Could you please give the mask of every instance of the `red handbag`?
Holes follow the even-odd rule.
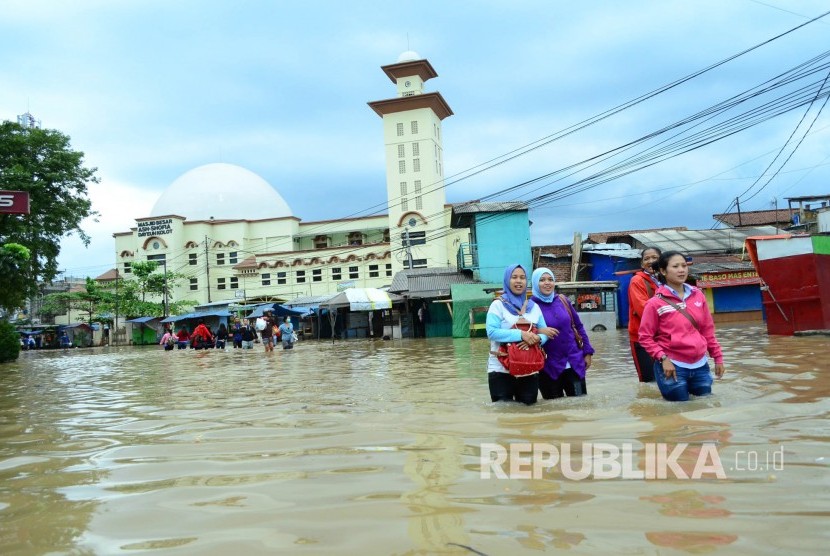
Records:
[[[535,344],[527,349],[523,349],[518,346],[518,342],[510,342],[512,343],[502,344],[496,355],[498,359],[510,374],[517,377],[523,377],[535,374],[542,370],[544,366],[546,355],[540,344]],[[520,319],[512,328],[522,330],[524,330],[520,324],[529,326],[526,331],[537,333],[537,327],[524,319]]]

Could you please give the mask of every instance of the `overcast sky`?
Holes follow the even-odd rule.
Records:
[[[605,183],[577,181],[589,175],[560,173],[510,192],[503,191],[621,146],[758,85],[830,49],[830,15],[620,113],[490,169],[480,165],[531,144],[774,37],[830,9],[827,0],[599,1],[297,1],[2,0],[0,10],[0,119],[12,120],[28,110],[47,127],[65,132],[102,179],[89,190],[100,221],[84,223],[93,240],[87,249],[74,237],[64,240],[60,262],[70,276],[95,276],[115,266],[113,232],[126,231],[149,212],[162,190],[189,169],[212,162],[236,163],[260,175],[281,193],[297,217],[307,222],[356,215],[385,199],[385,170],[381,120],[365,103],[395,96],[395,88],[379,67],[396,62],[401,52],[412,49],[431,62],[439,77],[426,83],[426,91],[440,91],[455,114],[442,123],[448,202],[482,198],[531,200],[532,244],[570,243],[574,233],[676,226],[707,230],[738,195],[742,210],[767,209],[791,196],[830,194],[830,107],[821,113],[823,97],[704,147],[623,176],[616,170]],[[592,188],[564,198],[558,190],[581,183]],[[794,85],[822,84],[826,70]],[[751,107],[746,102],[720,119],[735,117]],[[718,120],[709,120],[696,127],[704,136]],[[783,90],[761,98],[771,103],[785,95]],[[612,160],[590,170],[608,170]]]

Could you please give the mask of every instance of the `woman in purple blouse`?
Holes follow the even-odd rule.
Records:
[[[571,302],[565,296],[555,294],[555,277],[549,268],[538,268],[532,274],[532,299],[541,309],[547,327],[539,330],[540,334],[545,334],[551,339],[543,345],[547,356],[543,371],[539,373],[539,389],[544,399],[560,398],[564,396],[579,396],[587,394],[586,371],[590,367],[594,350],[591,345],[583,324]],[[582,347],[578,345],[576,332],[581,337]]]

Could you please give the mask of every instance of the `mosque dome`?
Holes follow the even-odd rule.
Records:
[[[151,211],[150,216],[164,216],[174,214],[184,216],[189,220],[208,220],[212,218],[219,220],[245,219],[250,220],[288,217],[292,216],[292,211],[280,194],[270,184],[257,174],[239,166],[225,163],[212,163],[195,168],[183,174],[170,184],[157,200]]]
[[[397,60],[397,63],[409,62],[423,59],[418,53],[414,51],[409,50],[400,54]]]

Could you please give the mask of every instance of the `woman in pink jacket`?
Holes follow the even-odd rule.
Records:
[[[659,279],[662,284],[645,306],[639,330],[639,343],[654,359],[654,375],[662,396],[669,401],[687,401],[690,394],[698,396],[711,394],[712,379],[707,354],[713,356],[715,363],[715,375],[720,379],[725,371],[721,347],[715,338],[713,321],[704,295],[702,291],[685,283],[688,276],[688,265],[684,255],[676,251],[669,251],[662,254],[656,264]]]

